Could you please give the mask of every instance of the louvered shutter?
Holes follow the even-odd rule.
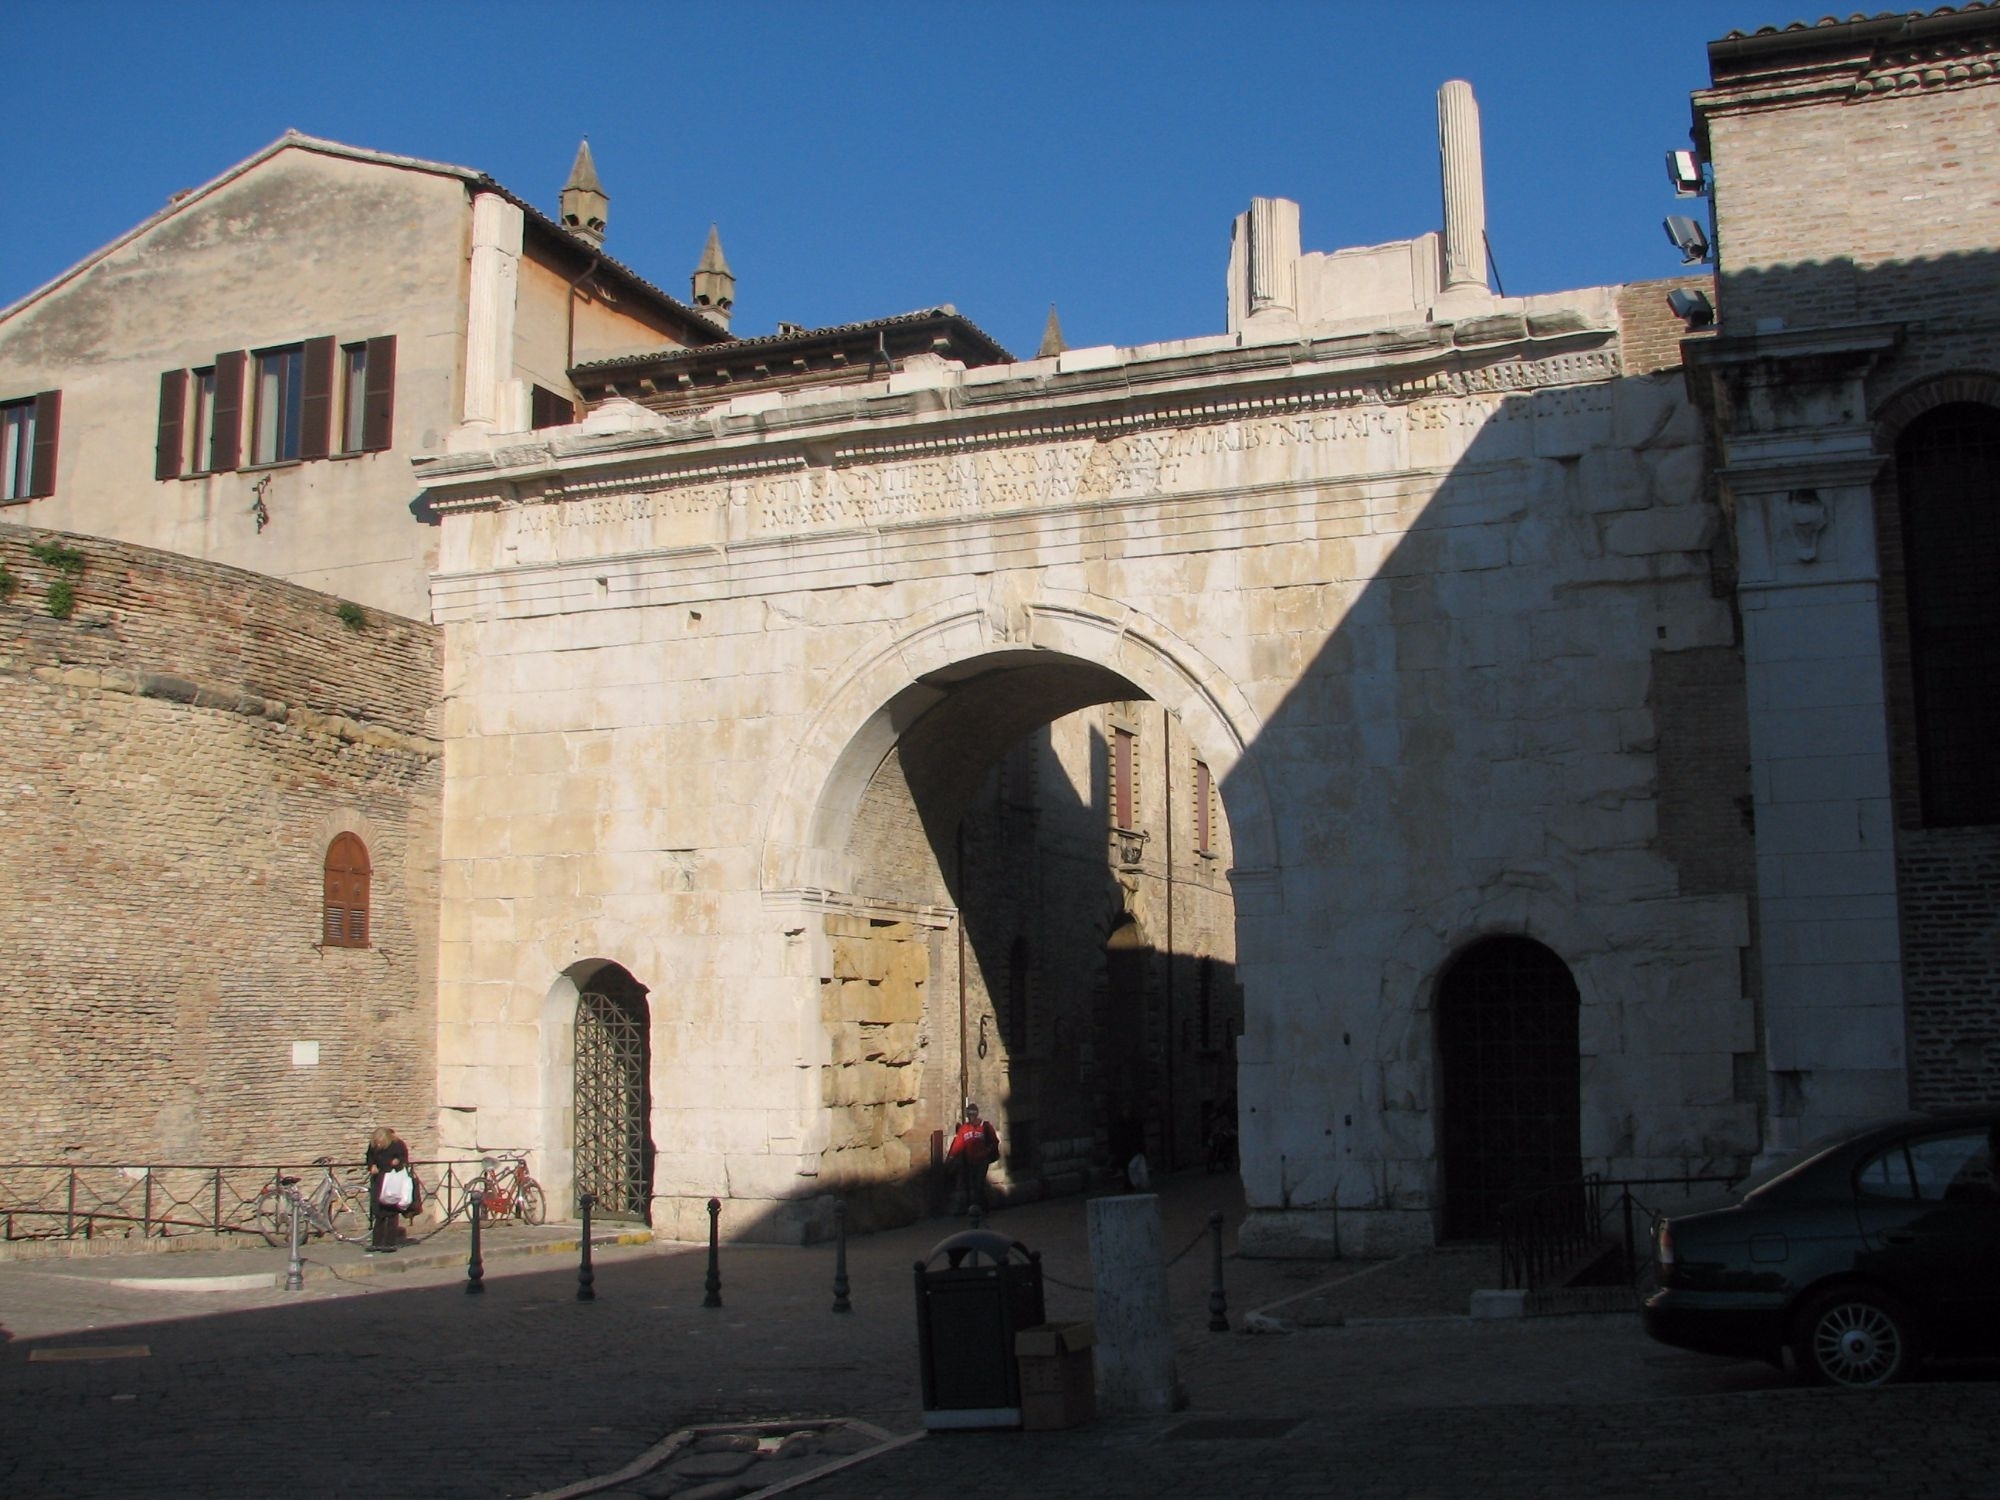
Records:
[[[393,414],[393,394],[396,354],[396,338],[392,335],[367,340],[363,426],[363,450],[368,451],[385,450],[392,446]]]
[[[324,867],[323,942],[325,946],[367,947],[368,943],[370,865],[365,847],[356,835],[344,833],[335,838],[329,847]]]
[[[35,427],[31,479],[29,493],[31,497],[42,497],[54,494],[61,391],[39,393],[35,398]]]
[[[303,460],[324,459],[330,455],[333,412],[334,370],[336,353],[335,340],[329,336],[307,340],[303,347],[303,382],[301,402],[301,431],[298,457]]]
[[[1134,776],[1135,736],[1129,731],[1113,729],[1113,806],[1114,826],[1128,831],[1134,827]]]
[[[163,373],[161,379],[156,456],[156,480],[176,479],[181,473],[183,464],[183,428],[187,374],[186,370],[172,370]]]
[[[232,471],[239,466],[241,450],[243,386],[246,356],[242,350],[217,355],[211,445],[208,468],[216,472]]]

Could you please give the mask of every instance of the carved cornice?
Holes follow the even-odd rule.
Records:
[[[642,440],[532,442],[418,465],[437,513],[449,514],[636,492],[752,481],[824,466],[840,468],[1074,441],[1105,440],[1161,428],[1194,428],[1355,408],[1391,409],[1429,402],[1603,384],[1623,374],[1614,333],[1588,328],[1477,353],[1432,345],[1405,364],[1368,370],[1292,357],[1242,370],[1236,360],[1222,359],[1201,370],[1184,369],[1172,383],[1136,391],[1130,381],[1067,392],[1060,383],[1022,382],[978,388],[978,407],[947,403],[928,411],[857,412],[851,403],[768,411],[755,430],[697,424]],[[1251,361],[1267,361],[1270,350],[1242,350]]]

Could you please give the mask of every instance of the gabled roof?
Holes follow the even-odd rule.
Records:
[[[582,255],[595,258],[600,272],[684,322],[692,334],[709,342],[727,342],[728,332],[578,236],[485,173],[459,165],[375,151],[287,130],[278,140],[199,187],[176,195],[165,207],[0,312],[0,321],[46,297],[148,232],[207,199],[287,149],[295,149],[393,168],[456,178],[474,192],[491,192],[520,209],[531,225]]]

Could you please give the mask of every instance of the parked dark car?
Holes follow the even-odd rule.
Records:
[[[1779,1164],[1736,1187],[1727,1206],[1660,1219],[1654,1229],[1658,1289],[1643,1304],[1644,1328],[1656,1340],[1697,1351],[1788,1362],[1809,1380],[1848,1386],[1878,1386],[1906,1377],[1923,1357],[2000,1356],[2000,1190],[1994,1175],[2000,1148],[2000,1109],[1915,1117],[1850,1133]]]

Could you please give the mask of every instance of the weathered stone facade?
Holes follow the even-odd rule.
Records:
[[[1527,934],[1560,955],[1579,991],[1582,1162],[1639,1174],[1738,1163],[1758,1150],[1757,1014],[1742,981],[1750,942],[1741,740],[1707,743],[1710,713],[1654,704],[1661,659],[1692,652],[1687,678],[1730,674],[1736,627],[1711,556],[1723,527],[1707,496],[1700,428],[1675,376],[1625,376],[1614,293],[1479,305],[1377,332],[1246,334],[973,370],[919,358],[876,386],[754,397],[676,419],[609,402],[583,427],[425,464],[445,538],[435,600],[452,664],[441,1005],[446,1123],[467,1107],[556,1152],[565,1079],[543,1071],[552,977],[613,960],[652,987],[657,1208],[686,1231],[711,1192],[727,1196],[734,1233],[809,1230],[825,1173],[863,1142],[918,1139],[953,1118],[963,1043],[937,983],[956,944],[952,840],[979,786],[1019,737],[1088,705],[1151,701],[1214,773],[1228,828],[1243,1026],[1237,1061],[1252,1242],[1273,1250],[1377,1251],[1432,1239],[1440,1196],[1435,988],[1454,955],[1488,933]],[[888,1036],[845,1098],[829,1019],[908,1027],[915,987],[865,1016],[842,997],[894,963],[885,948],[923,977],[919,1073],[889,1080],[910,1038]],[[1668,762],[1676,801],[1738,852],[1698,851],[1686,883],[1658,823]],[[981,963],[988,1003],[1005,966]]]
[[[435,956],[440,757],[434,722],[440,682],[435,627],[370,611],[341,620],[336,599],[221,566],[115,543],[0,527],[0,561],[13,584],[0,604],[0,796],[10,853],[0,865],[0,1078],[0,1160],[72,1162],[301,1162],[323,1152],[352,1160],[376,1124],[395,1124],[420,1153],[435,1145]],[[362,838],[373,866],[368,947],[322,946],[322,867],[330,840],[344,831]],[[68,618],[49,614],[47,586],[68,575],[74,587]],[[49,544],[68,548],[81,566],[73,576],[47,562]]]

